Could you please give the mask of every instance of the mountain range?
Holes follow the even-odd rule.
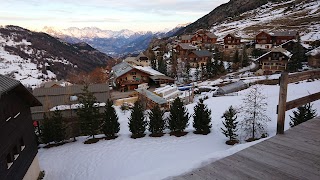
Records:
[[[111,56],[118,57],[123,55],[130,54],[138,53],[145,50],[148,46],[150,42],[153,38],[160,38],[172,36],[174,34],[181,28],[182,28],[188,24],[180,25],[171,30],[159,32],[143,31],[136,32],[126,29],[118,31],[107,30],[103,30],[96,27],[88,27],[82,28],[72,27],[65,29],[59,30],[52,27],[45,27],[40,31],[42,31],[69,43],[74,43],[85,42],[89,44],[93,47]]]
[[[52,79],[63,79],[67,77],[71,74],[77,74],[81,72],[89,72],[98,67],[104,67],[114,62],[114,59],[97,50],[85,43],[70,44],[62,41],[45,33],[35,32],[16,26],[0,27],[0,73],[14,78],[21,81],[24,84],[34,87],[45,81]]]

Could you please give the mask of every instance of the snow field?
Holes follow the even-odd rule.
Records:
[[[127,179],[132,180],[137,179],[141,180],[162,179],[181,174],[203,165],[225,157],[261,141],[264,139],[255,142],[239,144],[234,146],[229,146],[224,143],[228,139],[221,133],[222,121],[221,117],[225,110],[231,105],[235,107],[240,107],[243,97],[251,89],[247,89],[239,92],[237,96],[211,97],[203,102],[212,110],[212,132],[207,135],[193,135],[192,118],[190,118],[187,136],[178,138],[167,134],[161,138],[146,137],[139,139],[131,139],[128,127],[128,118],[131,112],[122,113],[118,106],[116,110],[119,116],[120,128],[119,136],[117,139],[108,141],[102,140],[95,144],[83,144],[87,137],[79,137],[77,142],[66,144],[61,146],[48,149],[39,149],[39,158],[41,169],[46,171],[45,180],[85,180],[89,179],[102,180],[108,179],[113,180]],[[263,85],[262,88],[268,98],[268,106],[267,113],[272,120],[268,123],[268,132],[270,136],[274,136],[276,132],[276,107],[278,100],[279,86],[271,86]],[[289,84],[288,89],[288,101],[307,95],[311,93],[319,92],[320,88],[320,80],[312,82],[302,82],[298,84]],[[286,122],[285,129],[289,128],[290,115],[292,115],[292,109],[286,112]],[[320,113],[320,101],[315,101],[312,106]],[[191,116],[195,103],[186,106]],[[239,116],[239,120],[243,117]]]

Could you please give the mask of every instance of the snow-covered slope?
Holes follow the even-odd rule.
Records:
[[[220,128],[223,127],[221,116],[229,106],[238,107],[240,106],[244,97],[251,89],[250,88],[239,92],[237,96],[210,97],[204,102],[212,112],[212,132],[207,135],[199,135],[193,134],[192,119],[191,117],[187,130],[189,133],[185,136],[178,138],[167,134],[161,138],[146,137],[138,139],[131,139],[128,127],[128,118],[131,112],[122,113],[119,107],[116,108],[119,118],[120,124],[120,133],[117,139],[108,141],[102,140],[95,144],[83,144],[87,137],[80,137],[77,142],[68,143],[61,146],[48,149],[39,149],[39,159],[41,168],[46,172],[44,180],[86,180],[90,179],[101,180],[109,179],[116,180],[157,180],[181,174],[205,164],[212,162],[232,154],[242,149],[252,145],[260,141],[229,146],[224,142],[228,140],[222,133]],[[267,113],[271,120],[268,124],[268,132],[270,136],[274,136],[276,132],[276,126],[277,122],[276,109],[278,101],[279,91],[279,86],[275,85],[262,85],[263,92],[268,98],[268,104]],[[302,82],[298,84],[289,84],[288,89],[288,101],[314,93],[319,91],[320,81],[318,80],[313,82]],[[285,129],[289,129],[289,115],[292,115],[292,109],[286,112],[286,120]],[[313,107],[320,113],[320,101],[313,102]],[[195,103],[187,105],[188,112],[192,115]],[[238,116],[238,120],[242,120],[243,116]]]
[[[256,9],[246,12],[234,17],[229,17],[229,19],[221,23],[213,24],[211,31],[220,37],[221,40],[224,36],[229,33],[233,33],[245,38],[253,39],[255,35],[261,31],[291,30],[295,30],[300,32],[302,41],[313,40],[320,40],[320,1],[317,0],[303,1],[292,0],[292,1],[283,2],[279,3],[272,3],[270,2]]]
[[[56,75],[49,70],[45,71],[41,71],[41,69],[45,68],[46,64],[37,64],[29,58],[23,58],[20,56],[9,53],[11,48],[19,48],[23,52],[27,54],[31,54],[34,52],[32,48],[28,47],[32,44],[24,39],[19,42],[15,41],[12,36],[10,36],[5,38],[0,35],[0,74],[7,75],[16,79],[20,81],[27,86],[34,87],[38,85],[47,80],[56,78]],[[59,59],[52,59],[48,58],[48,61],[60,61],[68,64],[69,62],[65,60]]]

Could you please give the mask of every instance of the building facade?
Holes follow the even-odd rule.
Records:
[[[37,155],[38,149],[32,121],[30,107],[36,106],[40,106],[41,104],[19,81],[0,75],[0,152],[0,180],[19,180],[23,179],[30,180],[35,180],[38,178],[40,171]]]

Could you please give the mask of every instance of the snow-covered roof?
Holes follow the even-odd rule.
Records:
[[[219,38],[213,33],[206,33],[206,35],[210,38]]]
[[[190,39],[194,36],[192,35],[182,35],[181,38],[181,40],[192,40]]]
[[[153,48],[152,47],[152,51],[156,51],[157,50],[161,47],[157,46]]]
[[[288,51],[281,47],[273,47],[270,51],[262,55],[256,59],[256,61],[269,54],[273,52],[279,52],[290,58],[291,58],[292,54]]]
[[[236,92],[234,91],[240,90],[246,87],[247,87],[246,83],[244,83],[244,82],[240,80],[240,81],[235,82],[224,86],[219,88],[217,91],[222,94]]]
[[[145,89],[135,89],[135,91],[136,91],[140,94],[144,95],[145,96],[149,99],[156,103],[162,105],[160,104],[164,104],[168,102],[163,98]]]
[[[196,49],[198,48],[189,43],[179,43],[181,44],[177,44],[183,49]]]
[[[295,36],[299,33],[296,31],[275,31],[277,32],[270,33],[270,35],[275,36]]]
[[[306,53],[307,56],[315,56],[320,54],[320,46]]]
[[[114,73],[115,77],[119,77],[133,69],[133,68],[129,63],[125,62],[122,62],[112,67],[113,75]]]
[[[140,70],[152,76],[158,75],[162,75],[165,76],[165,75],[153,69],[152,67],[148,66],[145,67],[141,66],[133,66],[133,68]]]

